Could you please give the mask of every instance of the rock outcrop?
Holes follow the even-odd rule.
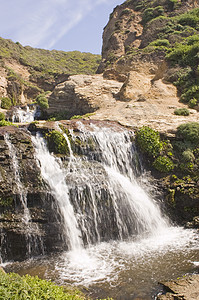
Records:
[[[76,75],[68,77],[70,78],[66,81],[56,86],[49,98],[49,105],[48,114],[57,113],[65,111],[69,118],[74,115],[82,115],[96,111],[102,108],[107,109],[111,104],[116,102],[115,98],[119,91],[121,87],[122,83],[118,82],[114,80],[108,80],[104,79],[102,75]]]
[[[46,187],[41,177],[40,170],[34,155],[34,149],[31,140],[30,132],[25,129],[20,129],[14,127],[1,127],[0,132],[0,147],[1,151],[0,164],[0,182],[1,186],[0,195],[0,210],[1,214],[0,219],[1,243],[1,260],[21,260],[32,255],[37,255],[43,252],[47,253],[54,251],[60,250],[63,245],[61,242],[60,226],[57,222],[57,216],[52,212],[54,200],[52,196],[46,192]],[[25,212],[27,206],[30,216],[29,224],[24,224]],[[10,142],[11,150],[9,148],[7,140]]]
[[[199,6],[199,1],[186,0],[172,1],[168,0],[154,1],[149,0],[145,1],[139,0],[128,0],[114,9],[110,16],[109,23],[105,26],[103,34],[102,62],[99,68],[99,73],[110,68],[110,66],[114,66],[114,70],[118,70],[118,73],[125,73],[129,70],[143,68],[143,64],[150,63],[152,69],[160,63],[164,57],[161,53],[139,52],[137,50],[146,48],[149,44],[158,38],[161,39],[159,33],[160,29],[167,25],[168,21],[167,17],[175,16],[183,13],[191,9]],[[170,36],[171,42],[175,42],[175,37]],[[151,20],[155,20],[155,22],[150,22]]]
[[[199,298],[199,274],[194,274],[196,275],[188,275],[183,278],[180,278],[176,280],[167,282],[162,282],[160,283],[163,287],[166,292],[165,294],[157,296],[157,300],[173,300],[177,299],[188,300],[198,300]]]

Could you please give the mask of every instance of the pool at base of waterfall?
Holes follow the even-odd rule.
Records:
[[[48,257],[44,256],[21,262],[10,263],[5,265],[5,270],[16,272],[22,275],[25,274],[37,275],[42,278],[50,279],[55,282],[62,285],[72,284],[77,286],[88,294],[91,298],[96,299],[111,297],[117,300],[146,299],[155,299],[155,295],[159,289],[158,282],[165,280],[174,279],[189,273],[197,272],[197,263],[199,260],[199,238],[197,230],[184,229],[180,227],[169,227],[162,230],[154,236],[142,237],[125,241],[114,241],[106,243],[101,243],[80,249],[53,255]]]

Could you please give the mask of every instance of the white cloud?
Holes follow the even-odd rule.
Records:
[[[24,45],[30,45],[34,47],[51,48],[66,34],[93,10],[97,6],[104,4],[106,5],[110,4],[111,0],[33,0],[18,0],[16,6],[16,0],[6,0],[1,9],[0,16],[0,27],[4,34],[12,37],[15,41],[19,41]]]

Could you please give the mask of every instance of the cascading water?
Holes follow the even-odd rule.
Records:
[[[64,134],[68,144],[70,155],[68,165],[64,166],[60,159],[56,159],[53,155],[50,154],[42,137],[38,135],[32,139],[36,149],[36,155],[41,167],[41,173],[44,179],[48,184],[52,193],[56,200],[63,220],[64,226],[63,234],[65,235],[69,249],[79,249],[82,245],[82,237],[85,244],[90,244],[111,239],[121,239],[128,238],[133,235],[140,237],[141,234],[155,234],[167,226],[167,222],[162,217],[158,207],[137,183],[135,175],[135,170],[132,168],[133,156],[136,150],[132,148],[132,143],[128,131],[117,132],[108,128],[98,128],[92,125],[90,131],[86,130],[81,123],[80,126],[82,134],[78,136],[81,145],[89,144],[89,140],[98,156],[98,160],[91,159],[86,155],[90,155],[89,151],[83,149],[84,155],[75,157],[68,135]],[[71,131],[71,138],[75,138],[73,133]]]
[[[35,117],[37,114],[37,107],[33,106],[30,108],[28,105],[22,108],[20,107],[15,107],[13,111],[12,110],[12,115],[11,120],[14,124],[14,122],[21,123],[29,123],[34,121]]]
[[[117,226],[120,239],[127,238],[132,235],[145,233],[155,235],[161,230],[168,226],[167,221],[163,218],[157,205],[147,194],[144,190],[138,183],[136,177],[136,171],[134,162],[136,155],[136,151],[132,144],[131,138],[132,132],[130,135],[128,130],[124,130],[119,132],[108,128],[100,128],[94,125],[93,124],[88,132],[81,122],[79,125],[82,132],[82,134],[79,138],[86,144],[90,139],[94,144],[99,154],[99,159],[106,173],[107,191],[108,189],[114,209]],[[92,199],[94,204],[97,199]],[[95,195],[94,191],[89,194]],[[98,223],[102,223],[100,219]],[[91,186],[88,187],[91,191]],[[95,213],[99,216],[98,212]]]
[[[74,213],[73,207],[70,202],[69,197],[69,193],[67,185],[65,181],[65,170],[61,166],[61,160],[57,159],[52,155],[49,152],[46,145],[44,140],[41,136],[37,135],[36,137],[32,137],[32,140],[35,146],[37,160],[40,162],[41,169],[41,173],[44,179],[48,184],[50,188],[52,193],[55,198],[63,220],[63,226],[64,228],[63,233],[67,241],[68,248],[71,250],[80,248],[82,244],[81,236]]]
[[[27,192],[25,187],[24,187],[20,177],[20,169],[17,157],[17,152],[14,145],[12,143],[10,138],[8,134],[4,134],[4,139],[8,147],[9,151],[9,155],[12,161],[12,165],[14,173],[14,181],[16,186],[16,190],[13,190],[13,192],[19,195],[20,204],[21,204],[23,211],[22,220],[21,220],[23,224],[23,230],[25,234],[26,244],[27,249],[26,254],[29,257],[36,254],[42,254],[44,253],[44,249],[43,242],[41,238],[40,232],[37,225],[32,223],[31,218],[30,212],[28,208],[27,201]]]
[[[27,206],[27,193],[21,181],[19,172],[19,168],[16,151],[14,146],[9,138],[8,134],[5,134],[4,138],[9,150],[9,154],[12,160],[12,164],[14,172],[15,179],[15,183],[17,188],[17,191],[15,191],[19,194],[20,200],[21,203],[24,211],[23,218],[23,222],[27,225],[28,225],[31,219],[28,207]]]
[[[196,231],[171,226],[166,218],[162,216],[157,204],[145,190],[142,178],[140,170],[136,152],[131,141],[132,134],[127,130],[120,129],[109,126],[105,127],[89,124],[83,125],[80,121],[77,130],[69,130],[70,135],[65,135],[70,153],[68,159],[62,160],[49,153],[43,138],[38,135],[32,138],[40,168],[42,176],[48,185],[49,191],[53,196],[57,203],[58,210],[61,216],[63,232],[63,236],[68,247],[69,251],[40,260],[26,262],[21,271],[17,268],[18,272],[22,274],[27,271],[31,274],[39,273],[42,263],[42,274],[45,268],[45,278],[54,280],[62,284],[72,283],[73,284],[89,286],[92,296],[96,298],[109,296],[115,299],[129,300],[138,298],[148,300],[156,290],[158,281],[177,277],[194,270],[194,262],[199,260],[198,249],[198,236]],[[6,270],[13,271],[14,267]]]

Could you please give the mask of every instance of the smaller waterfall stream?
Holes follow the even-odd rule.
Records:
[[[23,220],[26,225],[28,225],[31,219],[28,207],[27,206],[27,193],[21,181],[19,171],[20,169],[18,164],[17,155],[14,145],[11,142],[8,134],[5,134],[4,138],[9,150],[9,154],[12,160],[12,162],[15,178],[15,182],[17,189],[17,191],[16,191],[19,195],[21,204],[22,204],[24,212],[23,216]]]
[[[15,108],[12,113],[12,117],[11,120],[12,122],[23,123],[33,122],[37,113],[37,107],[32,107],[30,110],[30,108],[27,104],[27,106],[23,108],[19,107],[15,107]]]
[[[33,255],[39,254],[43,254],[44,252],[44,248],[42,239],[40,233],[39,229],[36,223],[34,225],[32,222],[30,212],[28,208],[27,201],[27,193],[26,189],[22,183],[20,176],[20,169],[17,156],[17,152],[14,145],[12,143],[10,138],[8,134],[4,134],[4,139],[8,147],[10,156],[12,161],[12,165],[14,173],[14,181],[16,185],[16,190],[12,192],[15,193],[19,195],[19,199],[23,209],[22,222],[24,224],[24,228],[23,229],[25,233],[25,237],[26,241],[27,251],[26,256],[30,257]]]

